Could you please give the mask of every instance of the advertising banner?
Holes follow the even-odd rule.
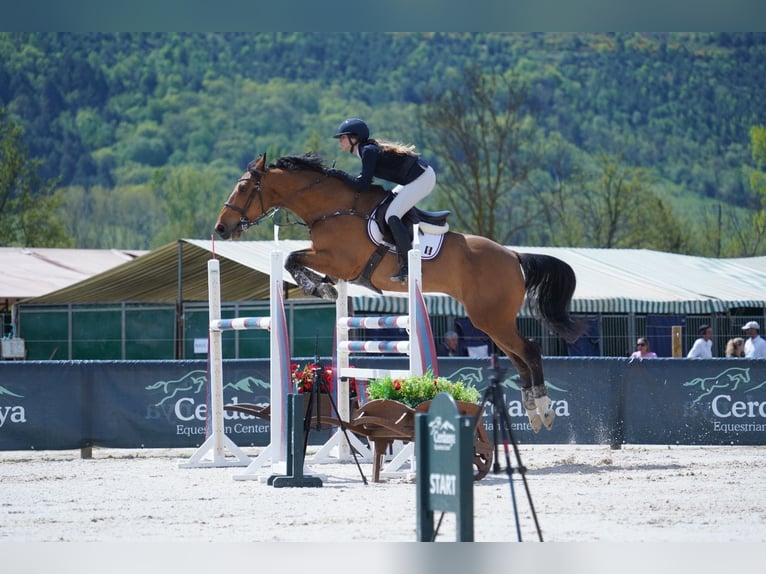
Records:
[[[512,437],[520,444],[733,444],[766,445],[766,360],[729,359],[693,360],[686,359],[544,358],[545,381],[556,417],[552,430],[532,431],[522,403],[519,378],[507,359],[498,360],[499,372],[492,370],[489,358],[439,358],[439,373],[452,380],[462,380],[484,393],[495,376],[502,391]],[[96,446],[119,448],[194,448],[204,443],[208,430],[207,361],[0,361],[0,450],[57,450]],[[245,403],[265,405],[270,402],[269,360],[224,360],[224,404]],[[225,433],[239,446],[266,446],[270,440],[270,420],[235,411],[224,411]],[[502,409],[486,393],[483,423],[490,439],[508,427]],[[354,362],[356,366],[403,370],[407,365],[405,357],[365,357]],[[333,431],[324,430],[311,433],[310,444],[323,444]]]
[[[624,402],[623,412],[625,433],[624,440],[628,443],[653,444],[719,445],[733,444],[746,445],[766,445],[766,361],[738,359],[694,359],[690,360],[652,359],[627,364],[625,369]]]
[[[81,448],[87,419],[86,404],[83,398],[84,389],[79,366],[71,363],[60,364],[54,369],[49,364],[9,361],[0,364],[0,450],[55,450]]]

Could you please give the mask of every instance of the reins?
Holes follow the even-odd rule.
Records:
[[[279,210],[300,195],[331,176],[326,174],[312,181],[288,195],[278,203],[267,210],[264,209],[261,185],[262,174],[254,171],[250,174],[255,179],[254,183],[244,207],[240,207],[228,201],[224,202],[224,206],[240,214],[239,225],[243,231],[258,224],[265,218],[274,216]],[[345,209],[338,209],[313,219],[305,223],[310,232],[314,224],[336,217],[347,215],[357,216],[366,220],[370,220],[370,214],[360,212],[356,207],[360,195],[360,191],[355,191],[353,204],[351,208]],[[261,209],[261,215],[252,220],[247,217],[247,213],[257,194]],[[237,183],[248,181],[248,178],[240,178]]]
[[[340,216],[348,215],[360,217],[365,220],[370,220],[370,214],[358,211],[355,207],[360,196],[360,192],[356,191],[354,195],[354,202],[351,208],[345,209],[339,209],[315,218],[306,224],[309,230],[316,224],[325,220]]]

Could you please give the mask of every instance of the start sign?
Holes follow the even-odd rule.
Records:
[[[417,414],[415,418],[415,443],[417,466],[416,483],[417,493],[416,497],[418,513],[417,522],[418,541],[434,541],[434,511],[448,511],[456,513],[457,541],[473,541],[473,488],[474,420],[471,416],[460,415],[454,399],[448,393],[439,393],[434,399],[428,412]]]

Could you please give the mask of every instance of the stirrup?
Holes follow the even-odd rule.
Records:
[[[391,277],[391,281],[397,282],[406,283],[408,279],[408,268],[405,266],[400,268],[399,272]]]

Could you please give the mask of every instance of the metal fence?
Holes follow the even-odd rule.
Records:
[[[637,338],[647,336],[648,315],[632,314],[603,314],[589,318],[596,321],[598,326],[598,353],[593,356],[610,357],[627,357],[634,351]],[[699,328],[704,324],[713,327],[713,357],[724,357],[726,345],[729,339],[736,337],[745,337],[741,328],[747,321],[755,320],[764,328],[766,321],[763,314],[733,316],[709,315],[687,315],[678,323],[682,328],[682,353],[684,357],[698,337]],[[521,317],[517,319],[517,327],[522,336],[536,341],[541,345],[544,356],[567,356],[571,354],[566,343],[554,333],[548,330],[536,319]],[[453,316],[431,317],[432,329],[437,342],[441,342],[446,331],[455,329],[455,321],[460,318]]]
[[[206,303],[185,303],[179,318],[176,306],[119,303],[111,305],[62,305],[46,306],[20,305],[16,335],[26,339],[27,359],[43,360],[58,359],[126,360],[200,358],[207,354],[208,309]],[[334,341],[335,307],[332,303],[287,300],[286,309],[292,356],[332,355]],[[587,317],[594,325],[591,349],[586,356],[625,357],[635,350],[636,339],[647,335],[648,325],[663,317],[635,314],[603,314]],[[741,315],[690,315],[679,317],[678,323],[682,326],[682,354],[686,354],[698,336],[699,326],[706,324],[714,327],[713,356],[724,357],[727,340],[744,336],[741,326],[752,319],[766,326],[764,312]],[[223,355],[227,358],[267,358],[269,351],[268,333],[252,331],[225,333]],[[537,320],[529,317],[518,317],[517,324],[522,336],[539,342],[544,356],[561,357],[576,355],[563,340]],[[223,318],[268,314],[268,302],[222,303]],[[441,343],[445,332],[466,325],[467,318],[450,315],[434,315],[429,318],[436,342]],[[402,337],[401,333],[376,333],[372,337]],[[358,332],[351,336],[358,339],[370,338],[370,333]],[[670,352],[657,353],[661,356],[671,356]],[[652,344],[653,350],[659,351],[658,345]]]

